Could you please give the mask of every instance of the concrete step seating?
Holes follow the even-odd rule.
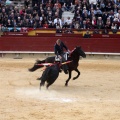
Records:
[[[62,15],[62,19],[63,17],[65,21],[67,18],[68,17],[70,17],[70,19],[73,19],[74,15],[74,13],[72,13],[69,11],[64,11]]]

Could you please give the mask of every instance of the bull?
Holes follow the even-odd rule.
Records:
[[[41,80],[40,85],[40,90],[42,85],[43,86],[44,86],[46,81],[47,83],[46,88],[48,89],[49,86],[53,84],[58,77],[59,76],[60,68],[60,63],[55,63],[47,67],[46,68],[42,74],[43,75],[39,78],[37,79]]]

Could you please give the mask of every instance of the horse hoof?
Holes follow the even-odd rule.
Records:
[[[66,87],[69,85],[66,83],[65,86]]]
[[[78,78],[74,77],[73,80],[76,80]]]

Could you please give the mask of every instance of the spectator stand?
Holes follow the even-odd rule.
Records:
[[[114,23],[116,24],[117,32],[116,34],[119,34],[120,24],[120,2],[118,1],[107,1],[107,2],[102,0],[102,1],[93,0],[91,1],[87,1],[83,0],[83,2],[79,1],[71,4],[74,5],[74,10],[70,11],[72,10],[67,11],[70,15],[70,13],[74,14],[74,17],[72,19],[72,23],[68,26],[72,29],[73,29],[74,34],[78,34],[82,33],[84,36],[86,29],[90,29],[89,30],[91,34],[94,29],[99,29],[100,33],[101,34],[102,34],[101,31],[104,29],[106,29],[110,32],[107,34],[113,34],[111,30],[111,26],[113,22]],[[32,35],[36,35],[35,31],[32,30],[34,29],[38,30],[39,29],[43,29],[43,32],[45,32],[43,27],[38,25],[39,20],[37,18],[41,17],[40,18],[40,19],[44,25],[44,21],[48,22],[48,16],[51,17],[52,19],[50,20],[54,20],[57,16],[58,17],[62,20],[61,15],[59,17],[59,12],[61,11],[62,5],[57,1],[58,2],[53,2],[50,0],[44,4],[36,1],[32,7],[32,1],[26,0],[10,0],[13,4],[11,5],[15,7],[13,7],[12,8],[10,4],[7,4],[7,6],[2,5],[4,6],[1,7],[2,11],[1,15],[5,15],[5,18],[2,18],[2,23],[4,27],[7,26],[8,28],[6,21],[10,18],[12,22],[12,12],[13,10],[23,22],[22,26],[19,26],[26,28],[27,26],[29,33],[27,34]],[[76,30],[74,30],[75,28],[74,23],[76,22],[79,24],[78,26],[79,33],[76,28]],[[23,6],[27,9],[24,9],[22,14],[20,13],[21,7],[20,9],[19,6]],[[28,7],[31,6],[30,10],[35,10],[37,11],[33,11],[33,15],[29,13],[29,11]],[[9,6],[11,7],[10,13],[11,13],[10,15],[8,14]],[[63,15],[66,11],[67,10],[63,11],[62,16],[63,18],[64,16]],[[30,3],[28,4],[25,2],[29,1]],[[63,25],[65,21],[63,19]],[[26,22],[29,21],[29,22],[27,25]],[[48,32],[50,33],[51,32],[47,29]],[[69,15],[68,15],[65,17],[69,17]],[[9,32],[9,28],[5,30],[8,30]],[[35,5],[36,3],[37,5],[37,6]],[[33,24],[31,25],[28,24]],[[49,10],[48,8],[49,6]],[[49,15],[50,12],[50,16]]]

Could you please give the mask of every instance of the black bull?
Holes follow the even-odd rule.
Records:
[[[42,85],[43,87],[46,81],[47,83],[46,88],[48,89],[49,86],[53,84],[58,77],[59,76],[59,72],[60,68],[59,63],[56,63],[52,65],[47,67],[46,68],[42,74],[42,75],[39,79],[41,80],[40,87],[40,89]]]
[[[69,76],[67,80],[66,81],[65,86],[68,86],[68,83],[71,78],[71,75],[73,70],[77,72],[78,73],[76,77],[73,77],[73,80],[77,79],[79,77],[80,73],[80,71],[78,70],[79,60],[81,55],[83,58],[86,58],[86,54],[85,53],[81,48],[82,47],[76,47],[76,49],[75,47],[73,51],[72,49],[72,51],[69,57],[68,56],[68,61],[72,61],[72,62],[68,64],[68,68]],[[36,64],[49,63],[54,63],[55,59],[55,56],[51,56],[53,57],[49,57],[44,60],[37,60],[33,67],[28,70],[31,72],[32,72],[42,67],[43,66],[39,66]]]

